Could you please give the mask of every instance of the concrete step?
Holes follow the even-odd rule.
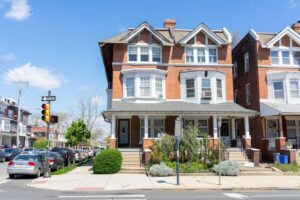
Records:
[[[132,162],[124,161],[123,160],[122,165],[140,165],[140,162]]]
[[[242,167],[241,170],[241,172],[272,172],[274,171],[270,168],[266,168],[254,167]]]
[[[262,172],[254,171],[252,172],[240,172],[240,174],[238,175],[243,176],[266,176],[275,175],[279,175],[279,173],[275,172]]]
[[[131,170],[145,170],[145,168],[138,165],[139,166],[127,166],[125,167],[121,166],[121,171],[122,169]]]
[[[132,171],[122,170],[118,173],[125,174],[145,174],[145,171]]]
[[[243,151],[239,148],[230,148],[226,150],[229,152],[241,152]]]

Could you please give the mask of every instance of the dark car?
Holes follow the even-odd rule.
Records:
[[[48,160],[49,166],[52,171],[57,171],[55,170],[63,169],[64,167],[64,160],[63,158],[59,153],[55,152],[49,152],[48,155]],[[44,152],[43,152],[39,153],[39,154],[45,157],[46,160],[46,153]]]
[[[20,154],[22,152],[19,149],[15,148],[5,148],[7,149],[2,149],[2,151],[0,151],[0,161],[4,162],[7,161],[13,160],[16,156]]]
[[[70,164],[74,164],[75,162],[75,155],[73,151],[71,149],[67,148],[62,148],[56,147],[52,149],[52,152],[56,152],[60,154],[64,160],[65,167],[66,166]]]

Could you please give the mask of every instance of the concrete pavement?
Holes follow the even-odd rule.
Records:
[[[41,178],[36,179],[29,183],[28,186],[37,188],[46,189],[66,191],[102,191],[125,190],[160,189],[195,189],[200,190],[233,189],[300,189],[300,175],[290,176],[250,176],[222,177],[222,185],[218,185],[218,176],[184,176],[180,177],[180,186],[176,185],[176,177],[149,177],[143,174],[124,174],[98,175],[92,174],[91,166],[83,166],[77,168],[71,172],[64,175],[53,176],[49,179]]]

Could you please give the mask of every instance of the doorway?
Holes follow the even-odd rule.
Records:
[[[129,139],[130,131],[130,120],[128,119],[119,119],[118,122],[118,147],[129,147],[130,143]]]
[[[229,129],[230,128],[229,125],[229,121],[227,120],[222,120],[221,131],[221,141],[227,146],[231,146],[230,132]]]

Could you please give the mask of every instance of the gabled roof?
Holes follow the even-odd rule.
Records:
[[[210,29],[203,23],[202,23],[194,29],[179,41],[180,44],[185,44],[195,36],[201,31],[203,31],[214,41],[220,45],[225,44],[227,43],[214,32]]]
[[[139,25],[132,31],[124,36],[124,37],[120,39],[123,40],[127,42],[129,41],[139,33],[145,29],[147,30],[157,39],[164,45],[168,45],[173,44],[169,40],[157,31],[146,21],[144,21]]]
[[[300,34],[299,34],[291,28],[289,27],[287,27],[278,33],[269,33],[255,32],[252,28],[249,32],[250,35],[256,40],[264,47],[269,48],[273,46],[276,42],[286,35],[287,35],[293,39],[296,43],[300,44]]]

